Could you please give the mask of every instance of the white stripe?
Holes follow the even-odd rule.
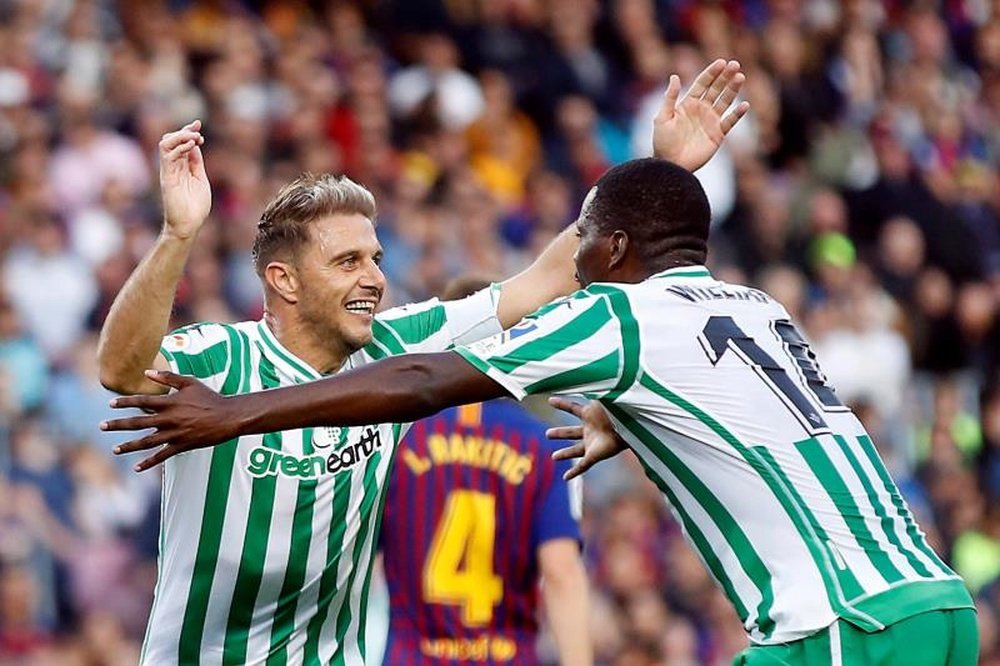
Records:
[[[831,662],[831,666],[842,666],[843,662],[842,657],[842,651],[840,629],[840,620],[833,622],[830,626],[828,635],[829,637]]]

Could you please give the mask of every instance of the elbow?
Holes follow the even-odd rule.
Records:
[[[98,378],[101,385],[105,388],[113,392],[120,394],[132,394],[138,392],[139,385],[115,364],[111,356],[105,353],[103,349],[98,349]]]
[[[112,370],[105,368],[102,363],[99,373],[99,380],[101,385],[106,389],[119,394],[125,394],[134,392],[127,382],[122,377]]]

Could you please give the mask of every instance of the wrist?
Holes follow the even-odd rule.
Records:
[[[159,235],[158,242],[167,244],[188,246],[192,245],[197,236],[197,232],[184,233],[176,230],[165,224]]]

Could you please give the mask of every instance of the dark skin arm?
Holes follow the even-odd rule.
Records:
[[[137,471],[144,471],[179,453],[210,446],[247,434],[273,432],[312,426],[346,426],[415,421],[449,407],[510,396],[506,390],[454,352],[401,355],[326,379],[297,386],[233,396],[221,396],[195,379],[166,371],[147,370],[147,379],[178,391],[167,395],[122,396],[111,401],[111,406],[117,408],[137,407],[151,413],[103,422],[100,429],[108,431],[131,431],[155,428],[155,432],[115,447],[115,454],[154,449],[158,451],[136,465]]]

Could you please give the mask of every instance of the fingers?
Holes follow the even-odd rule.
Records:
[[[582,426],[578,425],[576,426],[554,427],[546,430],[546,438],[553,440],[578,440],[582,438],[584,430]]]
[[[740,70],[740,63],[734,60],[726,62],[724,69],[714,78],[704,96],[704,100],[713,105],[720,97]]]
[[[115,409],[136,408],[155,411],[160,409],[169,404],[166,396],[160,395],[131,395],[116,397],[109,402],[110,407]],[[118,419],[118,421],[122,421],[126,419]]]
[[[149,414],[140,416],[128,417],[104,421],[100,423],[100,430],[109,432],[118,431],[132,431],[148,429],[157,427],[159,421],[156,414]]]
[[[180,449],[167,445],[158,450],[157,452],[136,464],[133,468],[138,472],[143,472],[162,463],[175,455],[182,452]]]
[[[750,107],[749,102],[744,101],[737,106],[735,110],[722,119],[721,123],[721,127],[723,134],[727,134],[737,123],[742,118],[746,115]]]
[[[694,98],[700,98],[704,95],[715,80],[727,67],[727,62],[723,59],[717,59],[702,71],[695,80],[688,91],[688,95]]]
[[[187,145],[187,150],[196,145],[200,145],[204,143],[204,138],[200,132],[201,124],[201,120],[196,120],[176,131],[164,134],[160,142],[159,146],[161,154],[165,157],[172,155],[176,155],[176,149],[180,148]]]
[[[119,445],[115,446],[113,450],[114,454],[119,455],[140,451],[147,450],[161,446],[168,443],[169,439],[163,432],[157,431],[141,438],[129,441]]]
[[[564,473],[563,478],[565,481],[569,481],[581,475],[591,468],[594,463],[583,458],[581,459],[568,470]]]
[[[653,122],[663,122],[673,117],[677,104],[681,88],[681,81],[678,75],[674,74],[669,77],[668,84],[661,107],[656,116]]]
[[[180,389],[197,382],[191,377],[181,375],[165,370],[148,369],[144,373],[147,378],[161,385],[176,389]],[[118,406],[113,404],[112,406]]]
[[[581,418],[583,406],[568,399],[556,396],[551,396],[548,400],[549,404],[553,407],[560,410]]]
[[[585,452],[585,448],[582,442],[578,442],[570,446],[559,449],[553,452],[552,457],[553,460],[565,460],[582,457]]]
[[[724,112],[732,103],[736,98],[746,79],[745,75],[741,72],[737,72],[729,79],[727,84],[722,92],[714,102],[713,107],[720,114]]]

